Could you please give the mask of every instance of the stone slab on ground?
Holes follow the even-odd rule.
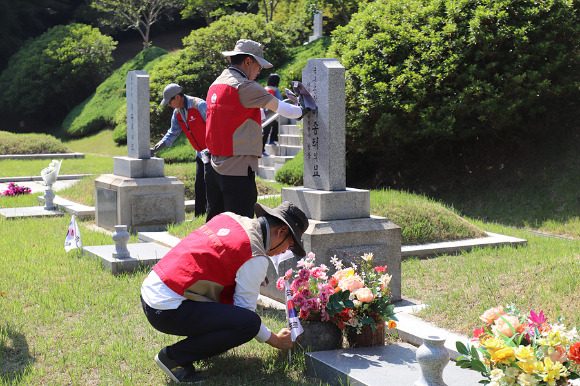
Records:
[[[80,204],[70,201],[56,195],[53,202],[56,207],[61,211],[76,215],[77,219],[94,218],[95,214],[95,208],[93,207]],[[44,196],[38,196],[38,200],[41,202],[44,202]]]
[[[383,386],[387,385],[398,386],[413,386],[420,376],[420,367],[416,359],[416,347],[407,343],[400,343],[391,345],[313,352],[307,353],[305,358],[308,375],[318,378],[331,385],[350,385]],[[449,361],[443,372],[443,379],[448,386],[478,386],[483,377],[478,372],[456,366],[455,362]]]
[[[171,235],[167,231],[163,232],[138,232],[138,238],[140,242],[150,242],[157,243],[168,248],[172,248],[178,244],[182,240],[179,238]]]
[[[34,207],[26,207],[10,208],[6,208],[0,209],[0,215],[8,219],[24,218],[29,217],[42,217],[57,216],[61,216],[64,214],[57,210],[47,210],[40,206]]]
[[[129,273],[134,271],[138,268],[143,266],[152,267],[171,249],[156,243],[136,243],[134,244],[128,244],[127,247],[130,253],[131,258],[118,259],[113,257],[113,253],[115,253],[116,249],[115,245],[107,245],[82,247],[83,254],[87,255],[100,260],[105,268],[113,274],[117,274],[125,272]]]
[[[46,186],[42,180],[38,176],[39,180],[34,179],[30,179],[30,177],[25,177],[26,179],[19,180],[10,178],[5,181],[7,182],[0,182],[0,193],[1,193],[8,189],[9,182],[14,182],[19,186],[26,187],[30,188],[32,194],[37,193],[44,193],[46,190]],[[59,179],[53,184],[52,189],[55,192],[66,188],[78,182],[78,179]]]
[[[81,158],[85,158],[85,154],[81,153],[52,153],[50,154],[22,154],[4,155],[0,155],[0,160],[13,159],[68,159]]]
[[[480,238],[436,243],[406,246],[402,246],[401,252],[401,256],[403,260],[410,257],[427,257],[446,254],[456,253],[462,251],[468,251],[476,247],[483,248],[491,246],[496,247],[506,245],[510,245],[514,246],[527,244],[527,240],[509,236],[486,232],[489,237]]]

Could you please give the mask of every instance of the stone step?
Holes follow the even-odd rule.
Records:
[[[279,137],[279,145],[282,146],[286,145],[289,146],[302,146],[302,140],[300,136],[298,135],[280,134]]]
[[[280,125],[279,128],[279,134],[290,135],[300,135],[301,130],[299,128],[297,125]]]
[[[284,147],[280,147],[279,152],[280,153],[276,155],[285,156],[295,156],[301,151],[303,147],[301,146],[282,146]]]
[[[271,167],[259,166],[258,174],[258,178],[259,177],[266,180],[274,180],[276,171],[274,167]]]

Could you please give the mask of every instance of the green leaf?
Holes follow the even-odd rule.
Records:
[[[468,349],[462,342],[458,341],[456,343],[456,347],[459,353],[464,354],[462,355],[469,356],[470,354],[470,353]]]

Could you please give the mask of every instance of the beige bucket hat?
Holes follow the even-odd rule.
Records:
[[[246,54],[251,55],[254,59],[258,61],[260,65],[264,68],[270,68],[274,66],[263,58],[263,47],[261,44],[251,40],[245,39],[241,39],[237,41],[233,51],[228,51],[222,52],[222,55],[229,57],[241,54]]]

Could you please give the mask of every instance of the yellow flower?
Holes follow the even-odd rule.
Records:
[[[492,361],[497,363],[498,362],[509,363],[509,360],[514,360],[515,358],[514,352],[513,348],[509,347],[505,347],[498,350],[497,350],[493,353],[491,353],[491,359]]]
[[[550,358],[544,357],[543,361],[538,361],[535,366],[535,370],[536,374],[540,376],[549,386],[555,386],[557,381],[562,377],[566,377],[570,374],[566,368],[562,364],[558,362],[554,363]]]
[[[518,361],[517,364],[525,373],[531,374],[534,372],[535,366],[537,359],[534,354],[534,349],[529,346],[519,346],[515,351],[515,355]]]

